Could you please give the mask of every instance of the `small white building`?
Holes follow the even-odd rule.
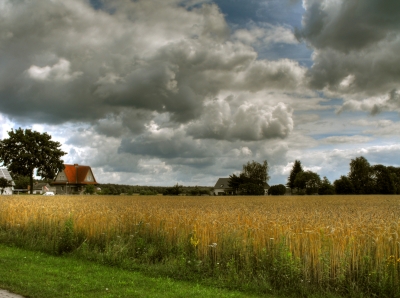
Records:
[[[13,195],[14,183],[11,176],[9,172],[6,168],[0,168],[0,177],[2,177],[10,181],[12,186],[4,188],[2,194],[0,190],[0,195]]]

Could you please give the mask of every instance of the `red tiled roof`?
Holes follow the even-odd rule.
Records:
[[[64,171],[67,178],[69,184],[98,184],[96,181],[90,166],[74,164],[75,165],[64,164]],[[93,181],[85,181],[86,175],[87,177],[88,172],[92,172]],[[53,182],[55,183],[59,183],[61,182],[55,181]]]

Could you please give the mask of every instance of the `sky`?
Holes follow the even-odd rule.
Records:
[[[1,0],[0,5],[0,139],[8,137],[7,131],[21,127],[49,133],[53,139],[60,142],[65,153],[64,163],[90,165],[98,182],[137,185],[171,186],[175,184],[213,186],[219,178],[240,172],[246,162],[267,160],[269,165],[270,185],[285,183],[295,160],[300,160],[304,168],[325,176],[332,182],[348,172],[350,160],[363,155],[371,164],[400,166],[399,120],[400,100],[400,2],[396,0],[302,0],[68,0]]]

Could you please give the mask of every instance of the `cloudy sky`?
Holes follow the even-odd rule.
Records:
[[[214,185],[217,179],[241,170],[243,164],[250,160],[261,162],[266,159],[270,166],[271,185],[285,182],[295,159],[299,159],[305,168],[312,170],[332,181],[348,173],[350,159],[363,155],[370,163],[400,166],[399,118],[400,102],[400,2],[396,0],[377,1],[373,0],[144,0],[0,0],[0,138],[5,138],[11,128],[30,128],[51,134],[67,153],[64,162],[91,165],[98,182],[139,185]]]

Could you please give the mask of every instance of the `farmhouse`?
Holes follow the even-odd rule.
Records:
[[[230,178],[219,178],[214,187],[213,194],[216,195],[232,195],[233,193],[232,187],[231,189],[228,184]]]
[[[216,195],[233,195],[233,189],[229,187],[229,179],[231,178],[219,178],[214,187],[213,194]],[[268,190],[270,187],[266,182],[264,185],[264,195],[268,195]]]
[[[10,181],[12,186],[4,188],[2,192],[0,190],[0,195],[12,195],[13,193],[14,183],[10,174],[6,168],[0,168],[0,177],[2,177]]]
[[[65,169],[58,173],[55,179],[51,185],[56,187],[56,194],[81,194],[85,189],[86,185],[94,185],[94,186],[98,184],[93,174],[92,170],[90,166],[74,164],[75,165],[64,164]]]

